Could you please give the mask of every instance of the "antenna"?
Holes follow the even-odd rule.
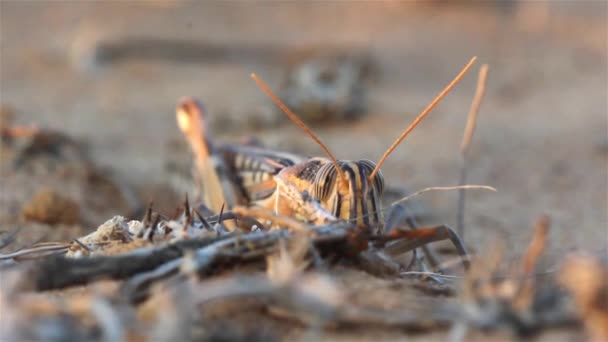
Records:
[[[343,171],[339,165],[337,160],[333,154],[329,150],[326,146],[288,107],[275,95],[272,92],[264,82],[253,72],[250,76],[257,84],[271,99],[283,112],[312,138],[330,158],[334,164],[336,168],[340,181],[346,181]]]
[[[460,81],[476,60],[477,58],[475,55],[455,78],[444,89],[424,110],[403,132],[393,143],[386,151],[383,155],[370,175],[368,179],[370,182],[375,177],[381,166],[387,158],[393,151],[402,141],[421,121],[437,104],[456,84]]]

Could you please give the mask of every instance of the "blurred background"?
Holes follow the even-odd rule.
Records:
[[[608,139],[607,107],[607,2],[458,1],[294,2],[153,2],[1,1],[0,6],[0,90],[3,127],[32,126],[58,133],[41,142],[13,129],[3,137],[0,229],[5,233],[17,225],[37,239],[77,234],[74,229],[91,230],[114,214],[135,215],[152,199],[159,209],[170,212],[184,199],[179,176],[187,178],[189,155],[175,122],[175,105],[182,96],[195,96],[205,103],[214,140],[237,143],[243,136],[254,135],[269,147],[311,155],[321,155],[319,147],[293,124],[284,120],[248,75],[254,71],[308,122],[339,159],[379,159],[385,149],[474,55],[479,57],[476,66],[389,158],[382,169],[388,186],[397,190],[454,185],[458,182],[460,163],[459,148],[480,65],[490,64],[487,88],[471,150],[468,183],[495,186],[499,192],[470,191],[467,196],[466,242],[478,250],[504,232],[514,253],[522,251],[531,234],[531,224],[542,212],[552,217],[551,250],[552,256],[571,249],[605,250],[607,241]],[[435,192],[419,197],[436,221],[456,226],[456,192]],[[50,204],[62,203],[75,211],[59,223],[45,217]],[[47,157],[42,165],[23,159]],[[66,159],[76,166],[66,170]],[[56,233],[55,225],[68,228]]]

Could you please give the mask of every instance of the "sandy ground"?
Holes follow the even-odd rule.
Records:
[[[608,243],[608,201],[607,45],[606,2],[548,4],[544,2],[475,6],[464,2],[458,5],[385,2],[369,3],[227,3],[201,4],[114,2],[5,2],[1,2],[0,103],[15,108],[18,122],[56,129],[88,142],[94,162],[113,171],[125,182],[137,188],[162,187],[168,183],[165,164],[171,157],[170,143],[181,140],[173,114],[177,99],[188,94],[202,99],[212,116],[241,117],[270,104],[248,76],[253,70],[276,87],[286,66],[263,54],[211,61],[128,61],[94,67],[90,62],[94,42],[131,37],[187,39],[235,48],[242,46],[270,46],[279,51],[318,45],[348,46],[370,50],[378,72],[370,87],[369,112],[360,121],[314,125],[314,130],[340,159],[378,159],[393,140],[474,54],[480,58],[477,66],[387,160],[382,170],[389,186],[415,189],[457,184],[460,141],[475,88],[477,67],[486,62],[490,67],[487,89],[471,151],[469,183],[492,185],[498,193],[471,191],[468,196],[466,242],[479,250],[505,232],[511,253],[520,254],[531,234],[531,224],[543,212],[552,218],[549,255],[554,257],[569,250],[606,251]],[[320,155],[319,147],[290,123],[253,132],[246,125],[213,132],[216,140],[233,141],[246,134],[255,134],[269,146]],[[456,193],[426,193],[421,199],[434,212],[437,222],[456,225]],[[19,221],[13,202],[26,196],[3,191],[2,230]],[[145,202],[160,191],[143,192]]]

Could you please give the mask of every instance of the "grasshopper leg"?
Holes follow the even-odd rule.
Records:
[[[416,220],[414,215],[404,203],[398,203],[392,207],[385,222],[384,233],[389,234],[395,228],[405,222],[410,229],[415,230],[419,228],[420,226]],[[426,245],[419,246],[432,268],[437,268],[439,264],[438,259],[434,252]],[[417,255],[417,250],[413,249],[414,257],[411,262],[421,262],[421,257]]]
[[[396,240],[398,240],[384,248],[387,254],[395,256],[415,249],[436,241],[449,240],[453,243],[462,261],[463,265],[467,270],[470,266],[470,262],[463,242],[453,229],[446,225],[438,225],[440,226],[418,228],[414,230],[395,229],[388,233],[386,238]]]
[[[410,224],[411,216],[409,215],[407,207],[402,203],[398,203],[392,207],[384,223],[383,232],[385,234],[389,233],[400,225],[405,221],[407,222],[409,226],[413,229],[417,228],[417,224],[415,228]],[[421,260],[417,252],[417,249],[412,249],[413,257],[410,263],[405,269],[410,269],[416,261],[421,262]]]
[[[195,99],[189,98],[185,98],[180,101],[176,113],[178,125],[189,144],[194,155],[195,162],[194,175],[199,183],[200,192],[199,195],[204,204],[210,208],[213,212],[218,213],[225,204],[230,209],[239,203],[239,196],[234,184],[231,172],[219,153],[215,151],[207,133],[203,107]],[[232,230],[233,227],[227,227]]]

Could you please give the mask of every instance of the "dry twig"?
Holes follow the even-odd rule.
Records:
[[[465,130],[460,149],[461,153],[461,168],[459,184],[461,185],[466,183],[467,179],[467,168],[469,147],[475,130],[479,108],[485,92],[485,85],[487,76],[488,66],[489,65],[485,64],[481,66],[478,78],[478,82],[476,92],[469,113]],[[464,189],[460,189],[458,195],[457,234],[464,239],[464,222],[465,200],[465,194]]]

